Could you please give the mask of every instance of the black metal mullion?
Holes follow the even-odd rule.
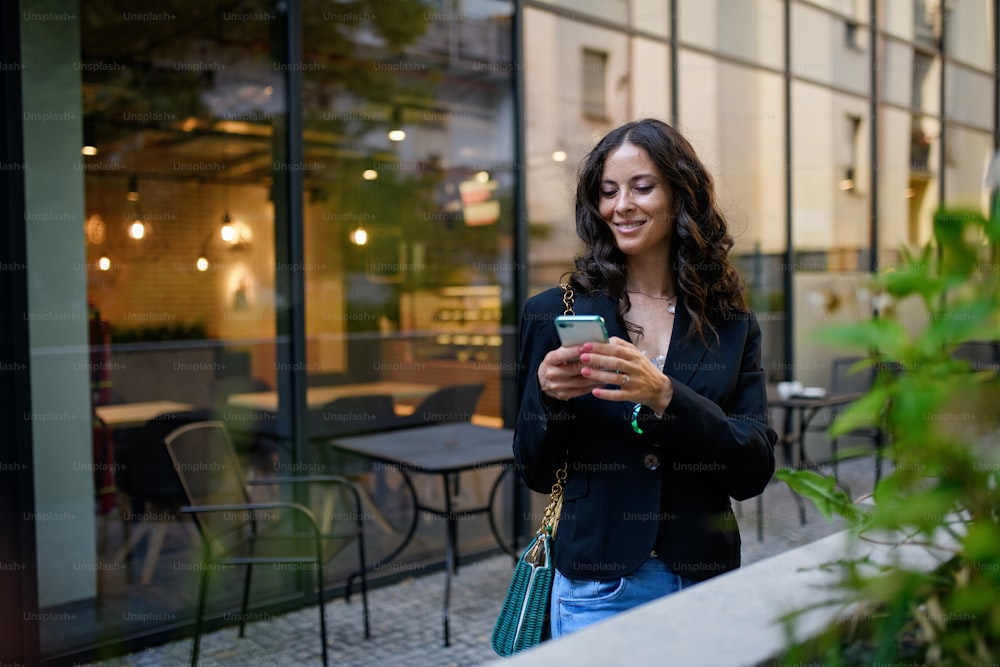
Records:
[[[513,332],[504,338],[501,374],[501,410],[504,426],[508,428],[514,428],[519,408],[517,391],[518,363],[520,353],[518,327],[530,280],[528,265],[528,221],[525,180],[527,163],[526,156],[524,119],[526,114],[525,103],[524,67],[514,67],[513,84],[514,107],[517,111],[513,119],[515,177],[514,182],[514,197],[515,207],[513,224],[514,266],[512,281],[512,297],[513,307],[508,315],[503,315],[502,327],[510,326]],[[531,528],[527,519],[516,514],[519,508],[530,507],[529,490],[519,482],[519,475],[511,475],[514,513],[512,542],[516,547],[522,534],[526,534]],[[516,63],[524,64],[524,0],[512,0],[512,53]]]
[[[302,0],[288,0],[280,4],[274,39],[275,66],[284,70],[285,96],[284,127],[275,129],[275,154],[272,195],[275,203],[275,290],[286,302],[276,306],[277,341],[276,358],[278,362],[276,372],[279,401],[279,423],[284,425],[280,434],[288,443],[292,461],[299,462],[305,453],[306,393],[306,379],[304,373],[296,370],[306,368],[303,215],[304,177],[302,103]]]
[[[678,0],[670,0],[669,10],[670,32],[670,42],[669,42],[671,65],[670,83],[671,99],[670,103],[671,115],[671,124],[677,128],[679,121],[679,44],[677,6]]]
[[[879,217],[878,213],[879,201],[879,181],[878,177],[879,149],[879,121],[878,46],[879,32],[877,8],[880,0],[870,0],[869,7],[870,14],[869,21],[870,26],[869,35],[870,65],[869,69],[870,83],[870,95],[869,106],[870,126],[869,130],[871,179],[870,184],[871,193],[870,208],[870,246],[869,269],[871,273],[877,273],[879,266]]]
[[[792,151],[792,105],[791,30],[791,0],[785,0],[783,8],[784,82],[784,114],[785,128],[784,136],[785,172],[785,226],[786,240],[785,263],[783,269],[783,286],[785,295],[784,348],[784,369],[794,369],[794,275],[795,257],[793,232]],[[789,370],[785,380],[794,380],[794,370]]]
[[[940,115],[939,148],[938,197],[938,207],[944,207],[946,199],[947,137],[946,77],[947,64],[946,51],[947,10],[943,1],[939,9],[940,25],[940,33],[938,42],[941,64],[939,94],[939,111]]]
[[[994,111],[993,124],[993,141],[994,151],[1000,151],[1000,0],[994,0],[992,8],[993,12],[993,40],[994,54],[993,107]]]
[[[519,66],[513,69],[513,106],[518,112],[514,114],[513,121],[515,178],[513,195],[515,204],[513,224],[514,266],[512,278],[512,307],[509,314],[502,321],[502,327],[512,326],[516,333],[505,338],[510,342],[502,348],[504,355],[501,370],[502,391],[501,402],[502,417],[505,427],[513,428],[517,415],[517,361],[519,357],[517,327],[527,294],[530,277],[528,271],[528,221],[525,178],[526,158],[524,118],[526,114],[525,103],[524,68]],[[524,0],[512,0],[512,53],[516,63],[524,63]]]

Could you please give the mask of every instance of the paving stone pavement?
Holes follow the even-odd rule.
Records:
[[[340,598],[326,604],[330,665],[366,667],[444,667],[477,665],[497,659],[489,643],[492,629],[512,571],[512,558],[497,554],[462,566],[452,581],[451,614],[451,647],[443,647],[441,607],[445,574],[441,571],[407,579],[369,591],[372,639],[365,641],[361,629],[360,600],[356,595],[348,605]],[[246,667],[299,667],[321,665],[316,605],[248,625],[246,638],[238,638],[235,626],[203,635],[199,664],[208,667],[239,665]],[[800,524],[799,509],[785,483],[773,481],[764,493],[760,510],[755,498],[736,505],[743,538],[743,562],[748,563],[775,555],[832,533],[843,527],[839,521],[827,522],[806,502],[806,524]],[[179,667],[190,664],[191,639],[185,639],[122,657],[93,664],[100,667]],[[839,479],[847,484],[854,498],[871,491],[874,481],[874,466],[871,457],[840,463]],[[762,521],[764,539],[757,539],[757,519]]]

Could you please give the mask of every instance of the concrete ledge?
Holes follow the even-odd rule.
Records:
[[[852,548],[848,533],[841,532],[715,578],[681,592],[647,604],[562,639],[550,641],[515,656],[488,663],[492,665],[549,667],[556,664],[633,667],[648,664],[668,664],[674,667],[753,666],[782,655],[788,641],[779,618],[787,612],[829,600],[838,593],[830,588],[839,581],[839,571],[823,571],[816,566],[845,557]],[[896,548],[862,543],[854,553],[868,552],[880,564],[904,562],[910,567],[933,568],[941,561],[919,547]],[[801,615],[796,625],[797,640],[815,637],[831,620],[848,612],[840,605],[830,605]]]

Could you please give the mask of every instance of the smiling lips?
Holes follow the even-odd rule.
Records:
[[[621,232],[628,233],[639,228],[645,224],[646,220],[641,220],[639,221],[631,221],[617,222],[611,223]]]

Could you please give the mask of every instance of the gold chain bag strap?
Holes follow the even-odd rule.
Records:
[[[563,467],[556,472],[557,480],[552,489],[549,506],[546,510],[541,531],[546,525],[547,518],[551,539],[555,540],[562,507],[562,485],[565,481],[568,473],[568,459]],[[572,285],[567,281],[559,285],[563,290],[564,315],[575,315],[574,309],[575,295]]]
[[[507,656],[538,644],[549,636],[549,603],[551,595],[554,570],[551,559],[551,543],[555,539],[562,506],[564,484],[568,474],[568,460],[556,473],[556,480],[551,489],[549,503],[544,512],[541,523],[533,539],[517,560],[511,582],[493,632],[491,642],[494,650],[498,655]],[[574,293],[569,283],[563,283],[565,314],[573,315]]]

